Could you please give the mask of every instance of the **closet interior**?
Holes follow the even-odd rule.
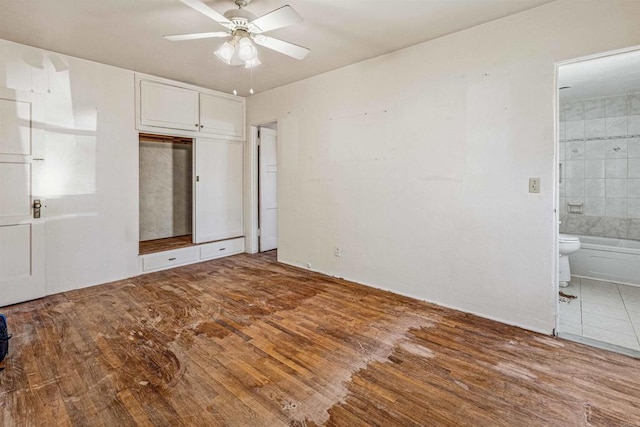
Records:
[[[194,150],[192,138],[140,133],[139,138],[139,228],[140,238],[139,251],[141,255],[185,247],[193,245],[193,168]]]

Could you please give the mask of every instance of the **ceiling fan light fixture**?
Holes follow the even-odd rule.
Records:
[[[251,60],[247,61],[245,61],[245,68],[249,69],[252,68],[253,68],[261,64],[261,62],[256,54],[256,57]]]
[[[233,45],[227,41],[216,51],[215,50],[215,55],[224,62],[230,65],[235,49]]]
[[[257,57],[257,50],[256,48],[248,37],[244,37],[239,40],[237,50],[238,48],[238,55],[240,59],[246,62],[251,61]]]

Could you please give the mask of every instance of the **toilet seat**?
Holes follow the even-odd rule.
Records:
[[[564,243],[575,243],[579,242],[579,237],[571,235],[565,234],[559,234],[559,242]]]

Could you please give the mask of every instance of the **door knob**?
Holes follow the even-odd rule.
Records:
[[[33,215],[36,219],[41,217],[41,207],[42,207],[40,199],[35,199],[33,203]]]

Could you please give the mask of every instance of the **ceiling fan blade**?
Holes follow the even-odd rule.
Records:
[[[168,35],[162,36],[166,39],[173,41],[180,41],[201,39],[210,38],[229,37],[231,33],[225,32],[206,32],[204,33],[197,33],[174,35]]]
[[[285,5],[256,19],[250,23],[257,28],[252,28],[254,33],[260,33],[269,31],[298,23],[304,19],[289,5]]]
[[[228,19],[221,14],[214,10],[209,7],[198,0],[179,0],[184,4],[199,12],[226,27],[232,24]]]
[[[300,60],[304,59],[310,51],[309,49],[298,45],[260,34],[254,38],[255,43],[257,44],[276,51],[294,58]]]

